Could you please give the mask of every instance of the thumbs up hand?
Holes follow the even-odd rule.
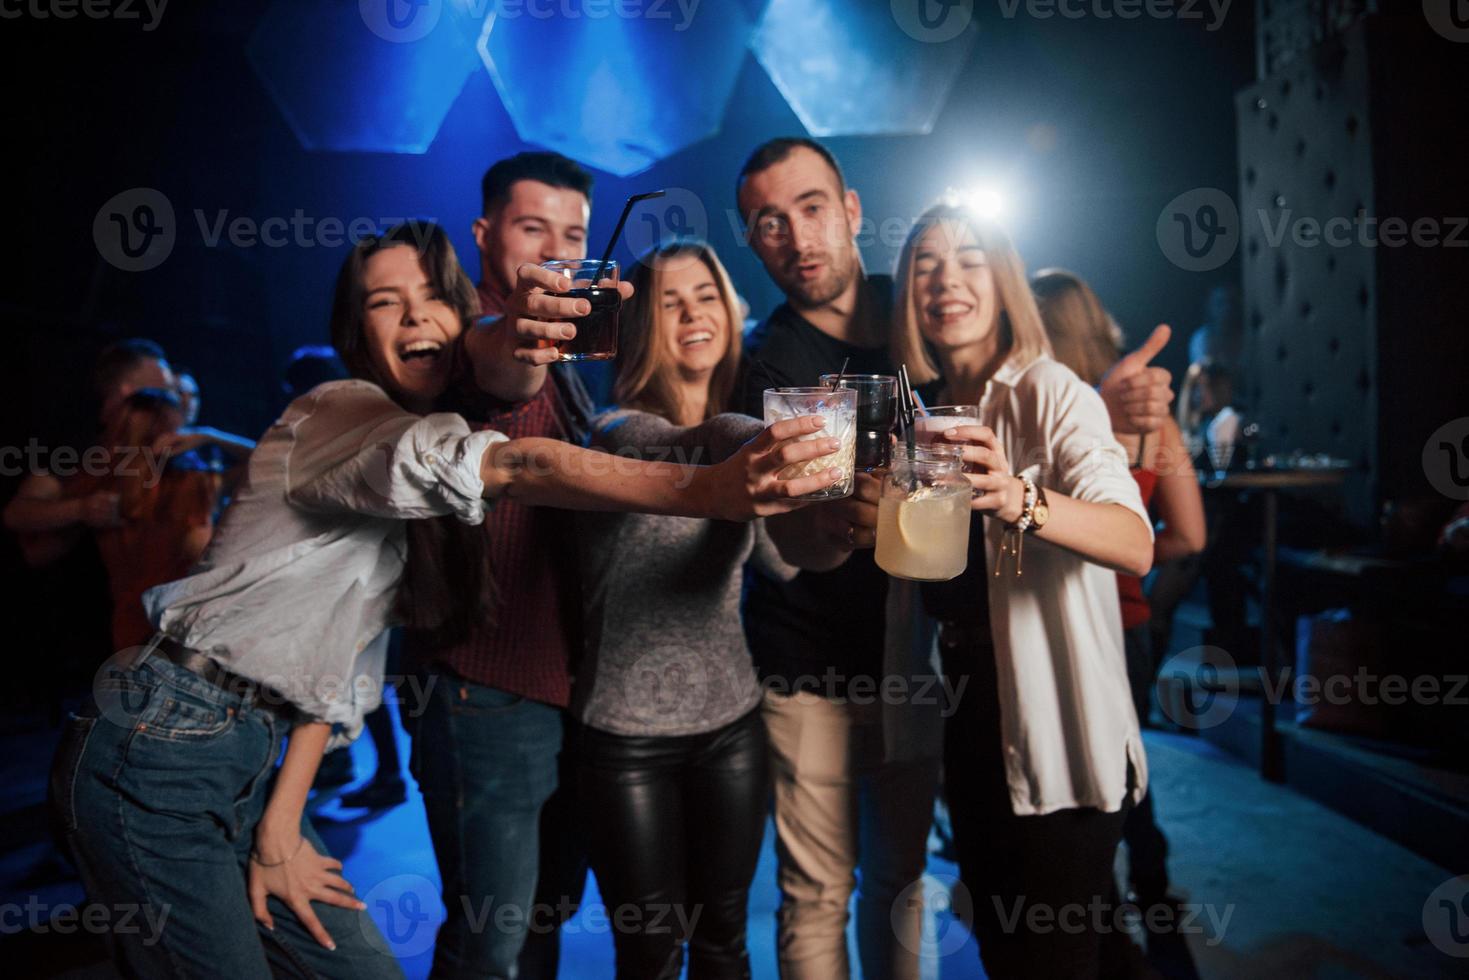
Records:
[[[1163,368],[1149,365],[1150,361],[1165,348],[1171,337],[1171,327],[1160,324],[1141,347],[1119,360],[1100,382],[1099,391],[1107,407],[1114,432],[1144,434],[1158,430],[1169,416],[1169,406],[1174,397],[1171,387],[1171,373]]]

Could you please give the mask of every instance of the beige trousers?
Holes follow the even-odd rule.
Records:
[[[859,955],[865,980],[917,980],[922,918],[922,877],[940,765],[938,758],[899,762],[885,762],[880,704],[852,705],[805,692],[789,696],[766,693],[763,713],[769,734],[781,903],[778,915],[780,972],[783,980],[845,980],[851,972],[845,934],[849,902],[862,872],[856,912]]]

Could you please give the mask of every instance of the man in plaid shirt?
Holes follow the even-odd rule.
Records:
[[[447,643],[411,636],[409,655],[433,677],[422,716],[415,725],[414,771],[424,796],[448,914],[437,940],[434,975],[555,977],[559,927],[580,901],[586,873],[586,859],[574,825],[569,761],[563,752],[563,710],[569,701],[572,665],[580,648],[580,602],[569,513],[502,500],[486,514],[487,556],[497,599],[464,637]],[[538,289],[534,277],[551,275],[533,267],[550,259],[585,258],[592,177],[559,153],[527,152],[495,163],[482,179],[483,210],[473,227],[480,254],[482,320],[465,336],[478,390],[463,413],[476,428],[494,428],[512,438],[547,437],[583,443],[592,411],[591,400],[571,364],[539,364],[555,352],[534,353],[534,333],[554,339],[568,313]]]

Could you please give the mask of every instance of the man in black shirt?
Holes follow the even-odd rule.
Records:
[[[844,929],[857,868],[863,868],[857,915],[863,974],[916,979],[921,904],[898,901],[900,894],[922,876],[939,764],[936,754],[893,760],[885,750],[884,713],[874,694],[882,675],[887,577],[876,565],[870,550],[876,518],[875,480],[861,479],[852,499],[809,507],[809,533],[840,543],[852,556],[832,571],[802,573],[784,584],[752,571],[746,603],[746,631],[767,691],[764,709],[772,752],[780,888],[779,951],[782,977],[839,980],[850,974]],[[861,204],[827,149],[808,139],[778,139],[757,148],[740,173],[736,195],[756,252],[787,299],[750,337],[741,392],[742,411],[761,418],[765,387],[816,386],[822,373],[893,374],[887,350],[892,281],[865,274],[855,240]]]

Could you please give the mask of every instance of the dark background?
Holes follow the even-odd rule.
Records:
[[[429,216],[448,226],[468,268],[478,271],[469,224],[479,211],[479,177],[492,160],[524,149],[487,72],[478,68],[456,100],[425,155],[303,151],[246,58],[245,45],[266,7],[261,0],[189,4],[174,0],[152,33],[135,22],[21,18],[3,23],[12,197],[17,234],[0,305],[22,360],[16,414],[8,413],[4,443],[18,445],[28,435],[82,441],[90,418],[79,388],[92,351],[107,338],[141,334],[159,340],[175,361],[195,368],[204,392],[203,422],[255,435],[278,410],[277,379],[286,356],[298,344],[325,341],[331,282],[346,248],[207,246],[193,214],[289,218],[298,208],[317,220]],[[1030,268],[1061,264],[1090,279],[1136,344],[1159,321],[1174,324],[1177,337],[1161,362],[1181,374],[1187,335],[1200,321],[1204,294],[1213,283],[1238,279],[1238,259],[1214,273],[1185,273],[1165,259],[1154,228],[1166,202],[1192,187],[1238,188],[1233,93],[1253,79],[1253,5],[1240,0],[1215,33],[1198,20],[1121,21],[1005,18],[997,5],[977,3],[978,38],[930,135],[829,139],[873,221],[912,218],[945,189],[997,174],[1013,195],[1007,222]],[[805,131],[760,64],[747,54],[719,133],[626,180],[597,172],[592,228],[593,252],[598,251],[626,194],[657,187],[689,189],[706,204],[711,238],[758,318],[780,300],[761,267],[731,228],[732,180],[748,151],[765,138]],[[155,187],[169,197],[177,214],[178,242],[163,265],[140,274],[120,271],[99,257],[90,229],[100,206],[115,194],[136,187]],[[340,97],[351,100],[374,83],[371,67],[342,71]],[[864,249],[869,271],[890,271],[897,247],[881,242]]]

